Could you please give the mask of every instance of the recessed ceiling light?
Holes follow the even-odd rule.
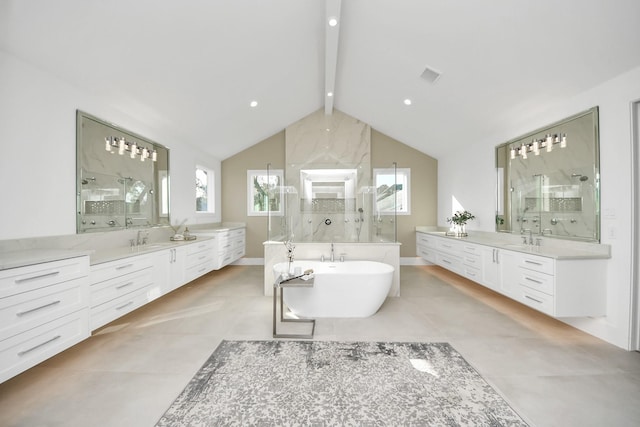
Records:
[[[328,92],[327,95],[328,97],[332,97],[333,96],[333,92]]]
[[[336,17],[330,17],[328,21],[329,26],[334,27],[338,24],[338,21]]]
[[[412,103],[411,99],[407,99],[409,98],[406,99],[403,101],[405,105],[409,106],[409,105],[413,104]]]
[[[258,102],[254,100],[250,102],[250,107],[255,108],[253,107],[257,107],[258,103]]]

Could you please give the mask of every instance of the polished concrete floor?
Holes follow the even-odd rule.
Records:
[[[315,340],[418,341],[449,342],[532,426],[640,426],[640,353],[621,350],[436,267],[406,266],[401,269],[401,297],[388,299],[376,315],[365,319],[320,319],[317,323]],[[271,339],[271,298],[262,296],[262,266],[232,266],[209,274],[100,329],[89,339],[55,357],[0,385],[0,426],[153,426],[198,369],[223,339]]]

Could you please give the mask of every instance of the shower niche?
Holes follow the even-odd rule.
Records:
[[[169,150],[161,145],[83,112],[77,110],[77,204],[76,215],[77,233],[100,231],[119,230],[134,227],[145,227],[169,224],[168,181],[169,177],[168,158]]]
[[[600,204],[598,128],[598,109],[596,107],[496,147],[497,186],[496,231],[537,235],[556,238],[595,242],[600,241]]]

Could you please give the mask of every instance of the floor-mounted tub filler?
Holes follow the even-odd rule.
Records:
[[[284,294],[284,302],[291,312],[299,317],[320,318],[342,318],[367,317],[375,314],[384,302],[392,285],[394,269],[391,265],[373,261],[362,261],[324,262],[308,260],[298,260],[290,264],[287,262],[279,263],[274,266],[274,277],[278,277],[281,273],[286,272],[304,271],[312,269],[315,277],[314,287],[308,288],[287,288]]]

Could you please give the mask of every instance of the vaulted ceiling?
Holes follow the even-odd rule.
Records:
[[[75,86],[172,139],[164,144],[188,143],[224,159],[285,128],[289,124],[321,108],[335,108],[372,125],[376,129],[435,157],[471,141],[489,138],[503,123],[523,123],[536,113],[640,65],[640,2],[636,0],[491,0],[487,1],[395,0],[0,0],[0,49]],[[422,76],[427,68],[441,74],[435,83]],[[335,27],[328,26],[330,16],[338,19]]]

